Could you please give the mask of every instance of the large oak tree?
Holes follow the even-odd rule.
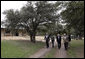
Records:
[[[26,2],[28,3],[19,10],[21,11],[11,9],[9,10],[4,11],[4,13],[6,16],[6,22],[5,22],[7,26],[7,28],[10,28],[12,32],[13,30],[14,32],[14,29],[24,28],[24,31],[25,29],[30,37],[31,41],[31,42],[35,42],[36,31],[37,32],[39,28],[39,27],[46,24],[50,24],[55,23],[55,22],[58,17],[56,13],[56,11],[59,9],[57,8],[61,3],[60,2],[56,2],[56,4],[50,3],[47,1],[38,1],[34,3],[35,2],[30,1],[28,2]]]

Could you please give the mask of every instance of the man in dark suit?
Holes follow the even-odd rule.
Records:
[[[68,49],[70,47],[71,37],[70,33],[68,36],[68,42],[69,40],[68,45]]]
[[[71,40],[71,35],[69,33],[68,37],[69,43]]]
[[[49,40],[50,34],[48,36],[47,32],[44,39],[46,40],[46,47],[49,48],[49,42],[50,38]]]
[[[61,35],[59,33],[56,38],[57,40],[58,45],[58,49],[62,48],[61,47]]]
[[[53,34],[52,36],[51,34],[51,36],[52,48],[54,48],[54,40],[55,42],[54,38],[55,39]]]

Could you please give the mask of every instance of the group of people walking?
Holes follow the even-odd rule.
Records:
[[[51,39],[52,45],[53,49],[54,48],[54,44],[55,40],[56,39],[58,47],[59,50],[61,47],[61,40],[63,39],[65,50],[69,49],[68,48],[69,43],[71,40],[71,38],[69,34],[68,36],[65,32],[63,36],[61,36],[58,32],[58,34],[54,36],[55,35],[50,34],[46,34],[45,37],[46,43],[46,47],[49,48],[49,42]]]

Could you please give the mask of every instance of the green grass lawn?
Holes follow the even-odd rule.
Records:
[[[1,42],[1,58],[26,58],[38,51],[38,50],[44,46],[45,46],[45,43],[41,42],[39,42],[35,43],[35,44],[30,42],[27,40],[4,40],[2,41]]]
[[[27,40],[4,40],[2,41],[1,42],[1,58],[28,58],[28,57],[36,52],[41,48],[45,46],[45,43],[41,42],[39,42],[35,43],[35,44],[30,42]],[[84,56],[84,40],[72,40],[70,43],[70,47],[67,52],[69,58],[83,58]],[[52,49],[52,50],[45,55],[45,58],[55,58],[56,48],[57,47],[53,48]]]
[[[70,48],[68,49],[68,53],[67,51],[69,57],[72,58],[84,58],[84,40],[72,40],[70,43]]]

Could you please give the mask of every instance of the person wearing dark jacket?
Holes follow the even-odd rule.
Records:
[[[58,45],[58,49],[62,48],[61,47],[61,35],[59,33],[56,38],[57,40]]]
[[[49,48],[49,42],[50,38],[49,40],[50,35],[46,34],[44,39],[46,40],[46,47]]]
[[[69,34],[68,37],[69,43],[71,40],[71,36]]]
[[[71,37],[72,36],[68,35],[68,42],[69,40],[68,44],[68,48],[70,48]]]
[[[52,48],[54,48],[54,40],[55,42],[54,38],[55,39],[53,35],[51,35],[51,36]]]

